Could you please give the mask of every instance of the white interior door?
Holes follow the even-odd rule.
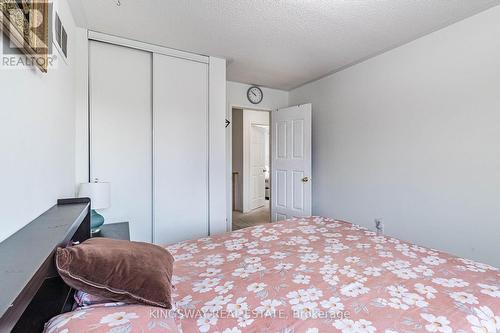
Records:
[[[125,47],[94,41],[90,41],[90,84],[89,89],[90,99],[91,143],[90,174],[92,179],[97,178],[102,181],[109,182],[111,187],[111,207],[102,211],[107,223],[129,221],[131,240],[152,242],[152,118],[152,92],[151,53]]]
[[[158,54],[154,54],[153,62],[154,72],[154,103],[153,107],[154,127],[154,227],[154,242],[158,244],[169,244],[185,240],[208,236],[208,74],[208,64]]]
[[[311,119],[312,113],[312,104],[307,104],[278,110],[272,113],[271,149],[272,159],[271,213],[273,222],[294,217],[311,216],[311,209],[312,163],[311,145],[312,125]]]
[[[263,145],[265,144],[265,130],[262,132],[264,136],[258,131],[258,126],[264,127],[269,125],[270,113],[265,111],[248,110],[244,109],[243,112],[243,168],[242,176],[243,180],[243,212],[246,213],[254,209],[264,205],[265,195],[265,174],[263,171],[265,168],[265,149]],[[261,195],[264,191],[264,196]],[[260,199],[262,197],[262,203]]]
[[[250,210],[264,206],[265,202],[265,184],[266,162],[265,154],[266,150],[265,148],[266,140],[265,141],[266,129],[262,126],[253,124],[251,127],[250,159],[251,166],[250,170],[251,174],[251,193]]]

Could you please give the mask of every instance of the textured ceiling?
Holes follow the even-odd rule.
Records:
[[[228,80],[288,90],[400,45],[498,4],[500,0],[121,0],[121,6],[116,6],[116,0],[69,0],[79,24],[93,30],[197,53],[223,57],[228,60]]]

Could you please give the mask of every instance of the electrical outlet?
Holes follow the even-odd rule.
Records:
[[[381,219],[376,219],[374,220],[375,224],[375,228],[378,236],[384,233],[384,225]]]

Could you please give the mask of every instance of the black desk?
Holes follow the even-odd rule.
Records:
[[[122,222],[120,223],[115,223],[105,224],[100,227],[100,232],[91,236],[93,237],[102,237],[115,239],[126,240],[130,240],[129,227],[129,222]]]

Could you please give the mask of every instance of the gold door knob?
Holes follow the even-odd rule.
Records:
[[[302,177],[302,182],[306,183],[310,180],[309,179],[308,177],[304,177],[303,179]]]

